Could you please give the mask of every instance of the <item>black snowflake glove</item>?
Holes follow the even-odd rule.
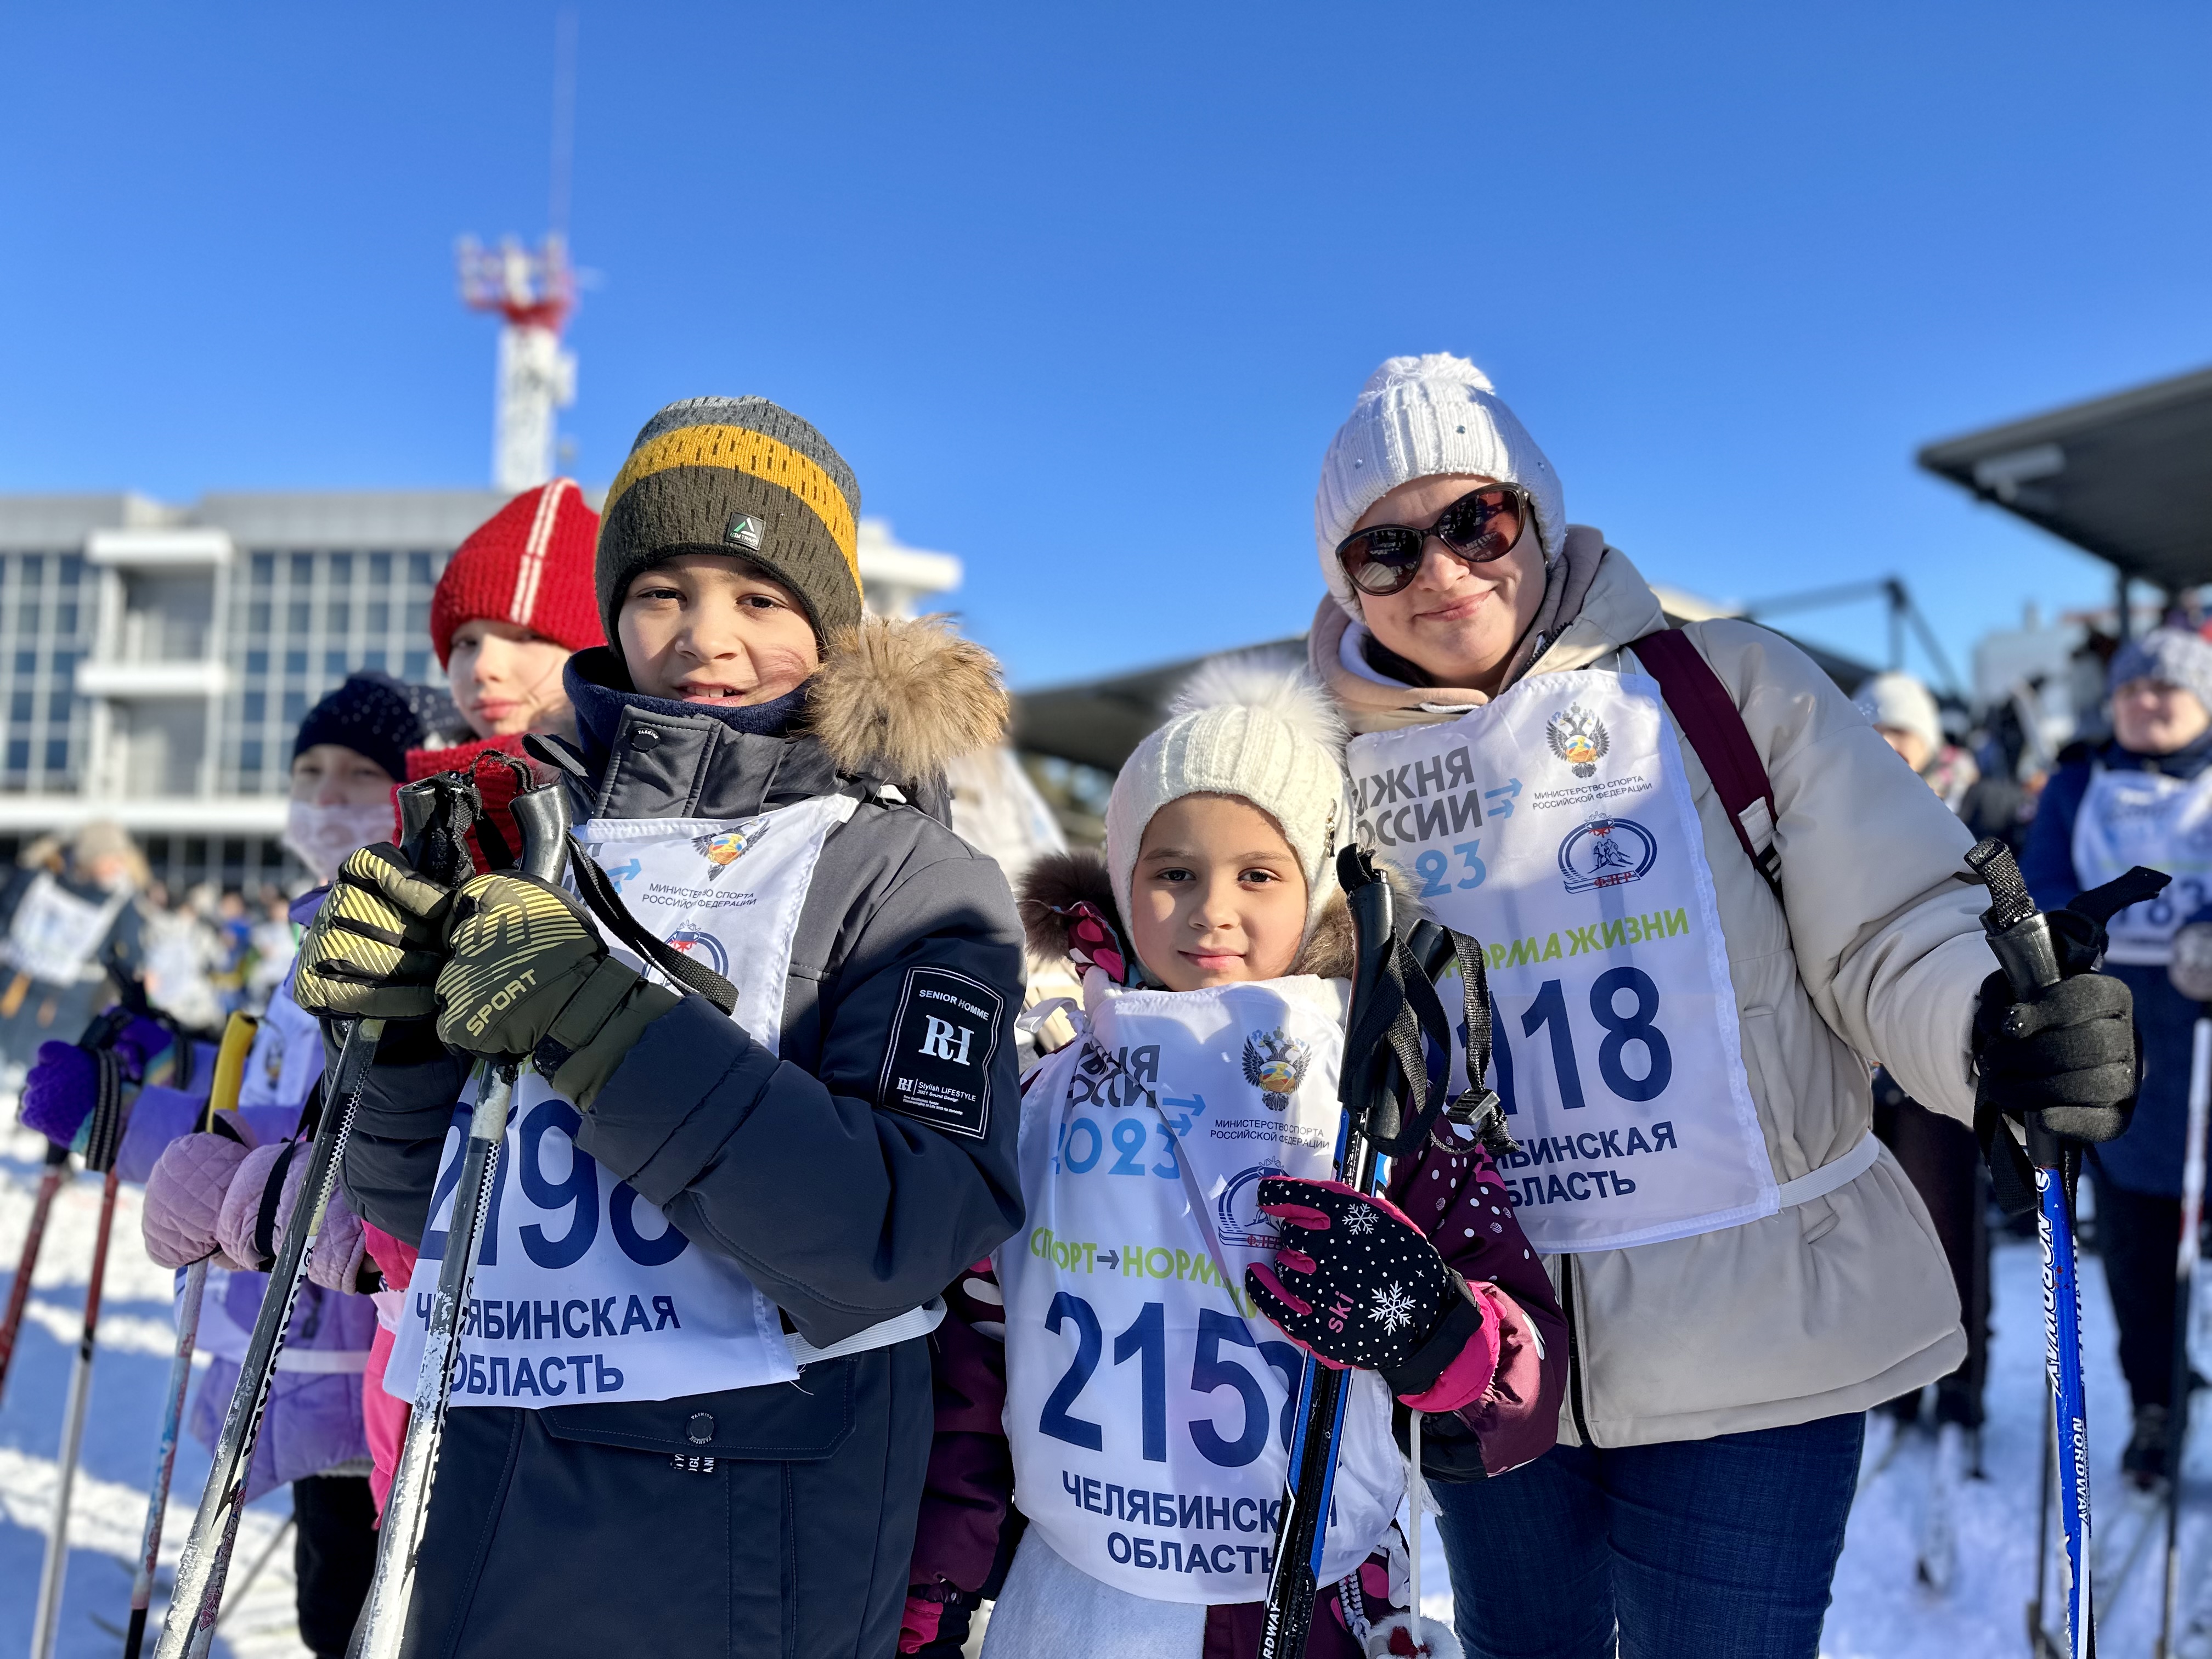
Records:
[[[1244,1285],[1261,1311],[1297,1345],[1325,1365],[1376,1370],[1396,1396],[1416,1396],[1431,1388],[1480,1325],[1482,1316],[1433,1245],[1402,1212],[1382,1199],[1362,1195],[1343,1183],[1273,1176],[1261,1180],[1258,1193],[1261,1211],[1284,1224],[1273,1271],[1262,1264],[1247,1267]]]

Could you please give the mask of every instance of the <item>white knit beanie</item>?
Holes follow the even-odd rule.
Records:
[[[1939,710],[1934,698],[1917,678],[1902,672],[1890,672],[1871,677],[1857,689],[1853,703],[1873,726],[1891,727],[1917,735],[1927,747],[1931,759],[1944,747],[1944,738]]]
[[[1540,542],[1547,566],[1564,546],[1566,527],[1563,491],[1555,471],[1482,371],[1467,359],[1446,353],[1389,358],[1370,376],[1324,455],[1315,507],[1316,542],[1324,579],[1338,603],[1355,621],[1361,617],[1357,599],[1335,557],[1335,550],[1365,512],[1394,488],[1412,480],[1439,475],[1471,474],[1518,484],[1532,497]]]
[[[1348,817],[1344,809],[1343,723],[1333,702],[1310,672],[1257,653],[1213,660],[1201,667],[1172,702],[1168,722],[1144,739],[1120,770],[1106,811],[1106,856],[1115,901],[1125,921],[1132,915],[1132,878],[1146,829],[1161,808],[1188,794],[1215,793],[1243,798],[1273,817],[1299,863],[1307,884],[1309,939],[1335,884],[1332,862]]]

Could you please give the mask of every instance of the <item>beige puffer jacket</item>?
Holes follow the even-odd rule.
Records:
[[[1683,630],[1732,695],[1774,787],[1785,910],[1747,858],[1693,747],[1680,744],[1704,833],[1741,1024],[1743,1057],[1777,1182],[1789,1182],[1850,1152],[1871,1130],[1870,1067],[1885,1063],[1908,1092],[1934,1109],[1970,1121],[1973,1097],[1967,1035],[1980,984],[1995,966],[1978,921],[1987,894],[1959,880],[1971,837],[1807,656],[1773,633],[1740,621],[1693,623]],[[1950,1372],[1966,1352],[1959,1303],[1926,1208],[1887,1151],[1850,1184],[1751,1224],[1673,1242],[1549,1260],[1570,1323],[1571,1376],[1560,1439],[1620,1446],[1717,1437],[1865,1409]],[[1526,672],[1621,668],[1623,644],[1666,625],[1658,600],[1627,559],[1589,527],[1573,526],[1547,604],[1549,641]],[[1357,732],[1451,719],[1487,699],[1480,693],[1379,684],[1341,659],[1348,619],[1325,599],[1310,638],[1312,660]]]

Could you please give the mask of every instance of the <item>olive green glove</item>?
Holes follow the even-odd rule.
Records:
[[[335,883],[301,942],[295,986],[295,998],[302,1008],[318,1016],[402,1020],[425,1018],[437,1011],[433,986],[445,956],[441,938],[452,891],[419,874],[398,848],[381,842],[358,849],[345,859]]]
[[[498,872],[472,878],[454,895],[447,941],[449,958],[436,979],[439,1038],[452,1048],[489,1058],[532,1060],[558,1091],[585,1109],[647,1026],[680,1000],[675,994],[646,981],[637,971],[610,958],[587,912],[565,890],[534,878]]]

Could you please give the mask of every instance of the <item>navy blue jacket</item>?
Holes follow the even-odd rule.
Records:
[[[929,625],[873,623],[876,665],[927,674],[928,685],[877,678],[836,658],[813,684],[803,721],[767,732],[759,710],[721,713],[639,696],[605,647],[573,658],[567,678],[582,741],[575,817],[736,817],[841,790],[860,803],[824,845],[799,922],[782,1011],[779,1058],[698,996],[689,996],[648,1028],[585,1114],[577,1144],[702,1247],[736,1259],[799,1333],[819,1348],[927,1301],[1019,1227],[1023,1210],[1015,1158],[1019,1108],[1014,1031],[1024,983],[1020,929],[1005,876],[919,805],[944,799],[933,771],[842,755],[810,729],[911,734],[915,709],[941,706],[975,661],[940,661]],[[915,1339],[805,1367],[796,1382],[655,1401],[570,1404],[534,1411],[473,1406],[450,1413],[423,1546],[409,1651],[415,1656],[892,1652],[933,1421],[927,1345]],[[346,1188],[364,1218],[410,1242],[420,1237],[441,1146],[466,1066],[420,1049],[375,1067],[345,1156]],[[954,971],[1000,997],[980,1133],[951,1133],[878,1097],[910,972]],[[824,698],[858,696],[864,708],[824,710]]]
[[[2144,1074],[2134,1119],[2126,1134],[2094,1150],[2101,1174],[2121,1188],[2144,1194],[2179,1196],[2194,1026],[2199,1006],[2174,991],[2162,967],[2111,963],[2105,970],[2130,985],[2143,1051]],[[2021,861],[2023,876],[2039,908],[2057,909],[2083,890],[2071,853],[2075,823],[2091,782],[2094,763],[2083,760],[2053,773],[2044,791]],[[2191,780],[2212,765],[2212,733],[2173,755],[2141,757],[2109,742],[2095,753],[2094,763],[2112,770],[2147,770]]]

